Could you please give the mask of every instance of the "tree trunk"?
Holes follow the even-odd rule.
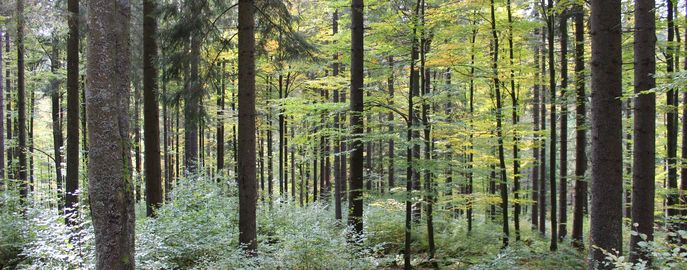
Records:
[[[197,172],[197,167],[199,163],[198,155],[199,151],[198,146],[198,122],[200,119],[200,102],[202,94],[199,78],[200,50],[201,37],[197,36],[200,34],[191,34],[190,78],[187,84],[186,92],[184,95],[185,100],[184,105],[184,145],[185,173],[192,175]]]
[[[474,134],[470,131],[468,149],[469,152],[468,157],[468,173],[467,177],[468,183],[468,188],[467,192],[469,196],[467,207],[467,213],[468,233],[472,232],[473,224],[473,196],[474,186],[473,182],[474,173],[473,169],[474,155],[473,151],[474,149]],[[470,56],[470,64],[469,95],[469,126],[472,131],[474,128],[474,95],[475,87],[474,83],[475,67],[475,45],[478,29],[479,28],[475,27],[477,23],[476,19],[473,23],[473,27],[471,39]]]
[[[406,153],[406,178],[405,211],[404,251],[404,269],[408,270],[412,269],[411,262],[411,241],[412,225],[415,214],[413,210],[412,195],[414,188],[413,178],[415,173],[413,163],[415,146],[411,143],[414,137],[413,130],[416,120],[414,105],[414,89],[419,87],[418,78],[418,72],[416,69],[416,61],[419,57],[418,41],[417,36],[418,22],[421,0],[417,0],[413,20],[413,30],[411,51],[410,72],[410,83],[411,89],[408,98],[408,108],[406,140],[407,140]]]
[[[602,249],[594,248],[590,250],[589,269],[613,269],[612,265],[608,265],[607,257],[600,249],[612,252],[622,252],[622,116],[620,99],[622,86],[621,28],[617,26],[621,24],[621,3],[617,0],[593,0],[591,4],[592,72],[592,189],[590,232],[591,245]]]
[[[0,32],[0,192],[4,189],[6,179],[5,176],[5,142],[3,134],[4,132],[4,119],[3,94],[3,75],[2,73],[3,69],[3,65],[2,61],[3,57],[3,40],[2,42],[3,35],[9,37],[6,32]],[[9,74],[7,74],[8,85],[9,83]],[[9,72],[9,64],[7,68]]]
[[[656,43],[655,8],[655,0],[635,1],[635,6],[634,59],[635,67],[634,71],[635,101],[634,109],[633,154],[632,196],[633,200],[632,207],[632,224],[638,224],[633,228],[638,234],[631,235],[630,246],[630,260],[636,263],[640,260],[651,262],[649,251],[639,246],[639,241],[653,241],[654,212],[655,204],[655,163],[656,151],[655,147],[656,127],[656,94],[652,92],[645,92],[655,87],[655,79],[653,75],[656,71],[655,47]],[[646,234],[646,240],[642,239],[639,234]]]
[[[388,140],[388,161],[389,159],[388,168],[388,190],[391,191],[395,186],[395,142],[393,138],[393,135],[395,135],[394,120],[394,113],[390,111],[387,115],[387,121],[389,124],[389,128],[388,132],[392,135],[392,137]],[[394,83],[394,60],[393,56],[388,56],[388,62],[390,73],[387,81],[387,85],[389,93],[389,106],[394,106],[394,98],[395,92]]]
[[[140,117],[140,110],[141,112],[140,104],[141,94],[139,82],[135,80],[132,82],[134,89],[134,94],[133,98],[134,102],[133,123],[133,140],[135,167],[134,181],[135,189],[135,197],[137,204],[142,198],[141,182],[143,178],[141,175],[142,167],[141,144]]]
[[[144,127],[145,155],[145,177],[147,216],[154,216],[157,209],[161,206],[163,201],[162,192],[160,145],[159,118],[158,85],[158,60],[157,52],[158,48],[156,39],[157,35],[157,18],[156,13],[157,5],[155,0],[143,0],[143,44],[144,48],[143,55],[143,84],[144,106]]]
[[[256,202],[257,192],[256,187],[255,154],[255,121],[256,117],[255,102],[255,39],[254,32],[255,26],[254,15],[255,11],[254,0],[239,0],[238,36],[239,64],[238,63],[239,85],[238,104],[239,114],[238,154],[241,158],[238,165],[239,191],[239,242],[251,254],[255,254],[257,248],[256,229]]]
[[[218,92],[219,96],[217,102],[217,118],[218,124],[216,132],[217,142],[217,152],[216,156],[217,160],[217,170],[218,174],[222,175],[224,167],[224,144],[225,146],[224,137],[224,120],[225,98],[225,80],[227,75],[225,74],[226,66],[226,62],[222,62],[222,69],[220,73],[221,81],[221,87]]]
[[[502,227],[503,237],[502,241],[503,247],[507,247],[509,244],[508,205],[508,195],[506,171],[505,159],[504,140],[502,121],[503,116],[502,109],[502,98],[500,90],[500,81],[498,71],[498,61],[499,43],[496,29],[495,10],[494,0],[491,0],[490,4],[491,12],[492,47],[492,68],[496,102],[496,126],[498,150],[499,168],[499,176],[502,218]]]
[[[585,51],[584,30],[584,8],[580,5],[575,5],[575,60],[576,114],[576,135],[575,168],[575,187],[574,208],[572,233],[573,245],[581,251],[584,247],[583,236],[584,210],[587,204],[587,182],[585,178],[585,174],[587,170],[587,156],[586,151],[587,141],[586,136],[587,124],[586,111],[585,74],[585,62],[584,55]]]
[[[63,181],[61,163],[62,165],[62,156],[61,149],[63,145],[63,139],[60,115],[61,111],[60,92],[59,81],[53,80],[51,83],[51,113],[52,121],[53,143],[53,150],[55,165],[55,174],[58,202],[58,214],[63,214],[63,203],[64,198]],[[54,75],[59,68],[59,61],[58,40],[56,36],[53,36],[52,45],[52,54],[50,58],[51,62],[51,71]]]
[[[667,92],[667,101],[668,111],[666,116],[667,120],[667,167],[668,171],[667,184],[668,191],[666,204],[668,219],[668,230],[672,232],[676,232],[677,228],[675,219],[679,213],[677,207],[678,203],[677,186],[677,132],[678,128],[677,117],[677,94],[676,90],[671,88]],[[671,44],[674,39],[673,4],[672,0],[666,0],[667,7],[668,33],[668,47],[666,51],[667,73],[672,76],[674,69],[674,50]],[[677,242],[680,236],[667,237],[673,242]]]
[[[364,0],[352,0],[351,7],[351,27],[352,31],[351,52],[351,88],[350,109],[351,113],[350,124],[354,138],[352,142],[352,149],[350,161],[351,165],[350,173],[351,185],[351,196],[348,221],[349,225],[353,227],[353,234],[363,234],[363,195],[362,191],[363,187],[363,146],[361,138],[364,132],[364,127],[362,115],[363,111],[363,99],[364,45],[364,39],[363,35],[364,29]]]
[[[557,250],[558,229],[557,222],[557,214],[556,177],[556,144],[557,130],[556,126],[557,122],[556,109],[556,86],[555,67],[554,54],[555,50],[554,43],[555,36],[554,35],[554,7],[553,0],[548,0],[547,9],[547,15],[548,45],[549,85],[551,106],[550,111],[550,143],[549,160],[550,201],[551,233],[550,250],[553,251]]]
[[[130,7],[128,1],[93,0],[88,4],[88,22],[89,28],[88,41],[87,84],[86,105],[88,112],[89,160],[88,164],[89,194],[95,237],[96,269],[135,269],[134,244],[135,214],[132,190],[133,186],[131,176],[129,130],[129,117],[127,111],[121,109],[129,107],[129,27]]]
[[[519,202],[520,183],[519,144],[519,139],[517,131],[517,127],[519,119],[518,112],[519,109],[518,104],[517,90],[515,84],[515,73],[513,68],[514,64],[513,32],[513,23],[511,11],[511,1],[507,0],[507,5],[509,36],[508,35],[510,68],[510,93],[512,105],[512,123],[515,128],[513,130],[513,177],[514,181],[513,185],[514,207],[514,225],[516,237],[516,241],[519,241],[521,237],[520,232],[520,220],[521,206]]]
[[[547,191],[546,184],[547,180],[546,161],[546,150],[547,148],[545,135],[546,133],[546,116],[547,94],[549,94],[545,85],[546,77],[546,64],[547,54],[544,52],[548,49],[544,49],[542,53],[541,69],[542,79],[542,85],[540,98],[541,100],[540,106],[541,110],[540,114],[541,120],[540,122],[541,126],[540,130],[542,135],[538,137],[541,141],[540,149],[540,160],[538,164],[539,166],[539,196],[538,200],[539,214],[539,231],[542,236],[544,236],[546,232],[546,212],[547,206],[546,199]],[[546,31],[542,30],[542,44],[546,44]]]
[[[25,76],[24,47],[24,0],[16,0],[17,16],[17,86],[18,134],[18,157],[19,161],[18,174],[18,179],[20,182],[20,195],[25,206],[27,205],[29,192],[32,188],[27,177],[27,158],[26,153],[28,149],[26,147],[27,129],[26,125]]]
[[[342,181],[346,181],[341,178],[340,172],[341,168],[341,157],[340,136],[336,136],[334,140],[334,147],[335,152],[338,152],[334,160],[334,189],[335,219],[340,220],[342,219]],[[332,35],[338,35],[338,23],[339,15],[337,8],[332,15]],[[339,76],[339,54],[335,53],[333,57],[333,62],[332,67],[333,77],[336,78]],[[340,120],[340,113],[336,113],[334,121],[335,128],[339,133],[342,126]],[[339,101],[339,93],[338,89],[334,89],[333,96],[333,102],[338,103]]]
[[[539,155],[540,153],[541,141],[539,137],[540,117],[540,106],[540,92],[541,86],[540,81],[541,79],[539,65],[540,54],[539,45],[535,45],[534,50],[534,82],[532,90],[533,98],[532,114],[533,120],[533,144],[534,146],[532,151],[533,155],[532,180],[532,191],[531,196],[532,200],[531,217],[531,221],[533,230],[538,229],[539,213],[539,204],[538,200],[539,196],[539,163],[540,159]],[[535,28],[534,33],[535,37],[539,35],[539,28]]]
[[[568,15],[562,15],[559,22],[560,32],[561,68],[561,98],[560,102],[561,110],[561,123],[560,146],[560,165],[559,200],[558,205],[559,209],[558,236],[558,241],[562,241],[567,235],[567,182],[568,164],[567,160],[568,150],[568,99],[567,95],[568,81],[568,62],[567,58],[568,48]]]

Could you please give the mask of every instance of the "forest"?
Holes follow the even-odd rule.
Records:
[[[667,0],[181,0],[1,0],[0,11],[0,269],[543,269],[687,269],[687,1]]]

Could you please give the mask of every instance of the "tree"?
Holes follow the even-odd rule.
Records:
[[[676,231],[675,221],[674,220],[679,213],[677,206],[678,202],[677,187],[677,138],[678,134],[677,95],[677,91],[671,86],[666,93],[667,107],[666,119],[667,139],[667,156],[666,158],[668,174],[667,179],[667,187],[668,189],[666,203],[667,214],[669,219],[667,228],[671,231]],[[672,44],[674,40],[674,20],[673,0],[666,0],[667,18],[667,36],[668,46],[666,50],[666,70],[668,74],[673,74],[675,67],[674,48]],[[669,237],[676,241],[675,237]]]
[[[553,0],[548,0],[547,7],[547,17],[548,43],[548,59],[549,83],[551,107],[550,112],[550,142],[549,173],[550,187],[551,235],[550,250],[553,251],[557,250],[558,229],[557,224],[557,214],[556,177],[556,144],[557,130],[556,126],[557,122],[556,109],[556,80],[554,54],[555,49],[554,44],[555,34],[554,25],[554,7]]]
[[[515,78],[514,64],[513,23],[511,7],[511,1],[509,0],[507,2],[508,28],[509,59],[510,69],[510,94],[512,105],[512,124],[516,127],[518,124],[519,119],[518,112],[518,101]],[[516,242],[520,240],[520,220],[521,206],[519,202],[520,178],[519,141],[520,140],[516,129],[513,130],[513,180],[514,178],[513,192],[515,201],[514,204],[514,222],[516,238]]]
[[[239,77],[238,81],[239,87],[238,100],[239,114],[238,155],[242,158],[238,159],[239,199],[239,242],[249,254],[255,254],[257,249],[256,226],[256,210],[257,194],[256,169],[255,165],[256,155],[255,118],[256,120],[255,99],[255,23],[254,19],[255,5],[254,0],[239,0],[238,36],[239,41],[238,48],[239,52],[238,69]]]
[[[531,221],[533,230],[538,228],[539,214],[539,204],[538,200],[539,196],[539,163],[540,159],[539,155],[540,153],[539,148],[540,142],[538,132],[539,134],[540,120],[540,94],[541,90],[539,62],[540,58],[540,51],[539,46],[537,43],[534,47],[534,76],[535,82],[532,89],[533,102],[532,107],[533,129],[533,141],[534,147],[532,151],[534,163],[532,171],[532,190],[531,197],[533,201],[531,209]],[[535,38],[539,36],[539,30],[537,27],[534,32]]]
[[[592,90],[592,191],[590,233],[590,246],[596,247],[590,250],[589,269],[613,269],[602,249],[611,252],[622,252],[622,152],[622,107],[620,99],[622,86],[621,28],[617,26],[621,24],[621,2],[617,0],[592,0],[591,5],[591,30],[592,52],[591,68]]]
[[[632,224],[638,224],[633,228],[638,234],[631,235],[630,248],[630,255],[631,261],[636,262],[640,260],[651,260],[646,250],[640,247],[639,242],[644,241],[639,234],[646,234],[646,241],[652,241],[653,237],[655,194],[655,163],[656,151],[655,147],[656,125],[656,97],[655,93],[647,91],[655,87],[656,58],[655,43],[656,45],[655,26],[655,0],[635,0],[634,64],[635,105],[634,110],[633,152],[632,199]]]
[[[74,214],[78,213],[75,208],[78,201],[78,194],[75,194],[79,188],[79,111],[80,104],[79,97],[79,0],[68,0],[68,19],[69,33],[67,43],[67,135],[66,158],[66,173],[65,208],[68,214]]]
[[[568,62],[567,58],[568,48],[568,18],[567,14],[563,14],[560,18],[559,25],[560,33],[561,66],[560,70],[562,80],[561,81],[561,118],[560,151],[560,163],[559,200],[558,204],[559,208],[558,237],[558,241],[562,241],[567,236],[567,176],[568,164],[567,160],[568,150],[567,152],[568,133],[567,129],[568,125],[568,99],[567,95],[568,79]]]
[[[61,105],[59,81],[57,79],[53,79],[50,83],[52,93],[51,94],[51,113],[53,137],[53,149],[55,165],[55,176],[58,199],[58,213],[62,214],[64,205],[61,203],[64,199],[63,190],[62,163],[62,156],[61,149],[63,145],[63,141],[61,119],[60,115],[62,110]],[[51,71],[54,75],[59,68],[59,47],[57,36],[52,36],[52,50],[50,58],[51,64]]]
[[[3,37],[8,34],[0,31],[0,180],[0,190],[2,190],[5,184],[5,142],[3,134],[4,132],[4,120],[3,93],[3,74],[2,76],[3,66],[2,60],[3,58]],[[9,73],[7,79],[9,85]]]
[[[21,182],[20,187],[20,193],[24,203],[27,203],[29,193],[31,188],[27,174],[27,158],[26,153],[28,150],[26,147],[26,138],[27,126],[26,128],[25,76],[24,47],[24,0],[16,0],[17,20],[17,90],[18,130],[18,157],[19,161],[18,174],[18,180]]]
[[[575,40],[575,67],[576,109],[576,133],[575,168],[575,191],[572,235],[573,245],[580,249],[584,248],[583,237],[583,232],[584,210],[587,204],[587,181],[584,180],[587,169],[587,159],[586,148],[587,142],[586,133],[586,113],[585,72],[585,64],[584,55],[585,49],[584,34],[584,8],[580,5],[574,6]]]
[[[121,109],[129,106],[129,33],[130,6],[128,1],[92,0],[88,7],[88,32],[86,106],[88,113],[88,133],[89,151],[88,172],[90,204],[95,235],[96,269],[135,269],[134,247],[134,233],[135,225],[134,200],[132,190],[129,132],[129,117],[127,111]]]
[[[144,112],[145,174],[146,212],[148,216],[154,216],[157,208],[161,206],[163,200],[162,193],[161,163],[160,152],[159,114],[158,95],[158,71],[157,50],[158,48],[156,39],[157,33],[156,1],[152,0],[143,0],[143,78]]]
[[[352,129],[353,137],[350,158],[350,202],[348,224],[353,227],[353,234],[363,234],[363,228],[363,145],[362,138],[364,131],[364,127],[362,115],[363,109],[364,47],[364,41],[363,37],[364,27],[364,0],[351,0],[351,65],[350,69],[351,75],[351,88],[350,109],[351,113],[350,122]]]
[[[500,81],[498,71],[498,62],[499,42],[496,28],[495,9],[494,0],[491,0],[490,4],[491,12],[491,16],[492,48],[491,54],[493,58],[492,57],[493,86],[495,90],[496,106],[496,134],[498,143],[499,177],[502,215],[503,247],[507,247],[509,243],[508,206],[508,196],[504,145],[504,138],[502,124],[503,113],[502,112],[503,107],[502,102],[502,98],[500,90]]]

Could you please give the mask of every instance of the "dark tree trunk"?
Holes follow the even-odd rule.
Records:
[[[425,11],[426,7],[425,0],[422,0],[421,7],[421,22],[422,26],[421,39],[421,62],[422,88],[421,92],[422,96],[422,121],[424,140],[424,161],[431,162],[432,156],[432,146],[431,129],[429,116],[430,112],[430,105],[428,100],[431,90],[431,75],[430,70],[426,65],[426,57],[429,52],[431,43],[431,39],[427,37],[428,33],[425,32]],[[438,268],[438,264],[434,258],[436,250],[434,235],[433,210],[434,198],[434,189],[432,181],[432,171],[428,168],[424,168],[424,180],[426,196],[426,204],[428,243],[428,258],[433,268]]]
[[[589,269],[613,269],[612,265],[607,265],[607,257],[601,250],[622,252],[622,120],[621,103],[620,99],[622,86],[621,28],[617,26],[621,24],[621,2],[617,0],[593,0],[591,3],[592,73],[592,191],[590,231],[590,246],[601,247],[590,250]]]
[[[468,149],[469,152],[468,157],[468,172],[467,178],[468,182],[467,193],[470,196],[468,201],[466,215],[467,213],[468,233],[472,232],[473,224],[473,198],[472,198],[474,189],[473,180],[474,173],[473,169],[474,153],[473,154],[474,146],[474,134],[470,131]],[[472,130],[474,126],[473,120],[474,118],[474,95],[475,87],[474,83],[475,67],[475,45],[478,29],[476,26],[477,22],[476,19],[473,23],[473,27],[471,39],[470,58],[471,67],[470,68],[469,91],[469,125]]]
[[[540,160],[538,164],[539,166],[539,196],[538,200],[539,210],[539,231],[542,236],[544,236],[546,232],[546,212],[547,206],[546,199],[547,191],[546,184],[547,180],[546,161],[546,150],[547,148],[545,135],[539,135],[540,143]],[[546,61],[547,57],[545,48],[542,52],[541,70],[542,78],[542,85],[540,97],[540,109],[541,107],[540,116],[540,122],[541,126],[540,130],[541,134],[546,134],[546,116],[547,94],[549,94],[545,85],[546,77]],[[546,31],[542,30],[542,44],[546,44]]]
[[[200,49],[201,37],[197,36],[200,34],[192,34],[191,39],[190,60],[190,76],[184,96],[185,100],[184,105],[184,145],[185,173],[190,174],[196,173],[199,165],[198,152],[199,154],[198,143],[198,133],[199,127],[198,122],[200,119],[200,103],[202,92],[199,79]]]
[[[335,152],[340,152],[335,156],[334,163],[334,187],[335,217],[338,221],[342,219],[342,196],[341,192],[342,186],[342,181],[346,181],[341,178],[340,172],[341,168],[341,158],[340,154],[341,152],[340,141],[337,139],[341,136],[336,136],[334,142]],[[332,71],[335,78],[339,76],[339,53],[334,53],[333,60]],[[334,35],[338,34],[338,20],[339,18],[338,9],[336,9],[333,14],[332,19],[332,34]],[[338,133],[341,129],[340,114],[336,112],[334,122],[335,127]],[[334,89],[333,96],[333,102],[338,103],[339,101],[339,93],[338,89]]]
[[[550,140],[549,163],[550,199],[551,235],[550,248],[551,252],[557,250],[558,229],[557,222],[557,214],[556,177],[556,139],[557,135],[556,96],[556,86],[555,67],[554,54],[555,50],[554,43],[555,35],[554,37],[555,28],[554,30],[555,21],[553,8],[554,8],[553,0],[548,0],[547,9],[547,16],[548,44],[549,86],[551,106],[550,111]]]
[[[142,198],[141,182],[143,178],[141,175],[142,167],[141,144],[140,117],[140,113],[141,109],[140,106],[141,94],[139,82],[137,81],[132,82],[134,89],[134,94],[133,98],[134,102],[133,123],[133,139],[135,169],[134,179],[135,191],[135,197],[137,204]]]
[[[406,147],[406,178],[405,211],[404,251],[404,269],[408,270],[412,269],[411,262],[411,241],[412,225],[414,218],[412,195],[414,188],[413,178],[415,173],[413,163],[415,146],[411,142],[414,136],[413,131],[416,120],[415,114],[413,88],[419,88],[418,78],[418,72],[416,69],[416,61],[419,57],[418,40],[417,36],[418,22],[421,0],[417,0],[414,12],[413,23],[413,30],[411,51],[410,72],[410,80],[411,92],[408,96],[408,111],[406,133],[407,146]]]
[[[63,214],[63,203],[64,198],[62,167],[61,168],[62,161],[62,156],[61,149],[63,145],[63,139],[60,115],[61,111],[60,92],[59,81],[53,80],[51,83],[51,113],[52,121],[53,143],[53,150],[55,165],[55,174],[58,202],[58,213]],[[52,54],[50,58],[51,62],[51,72],[56,73],[59,68],[59,60],[58,40],[56,36],[54,36],[52,42]]]
[[[521,206],[519,202],[520,183],[519,144],[519,138],[516,127],[513,131],[513,177],[514,181],[513,185],[514,207],[514,225],[516,237],[516,241],[519,241],[521,237],[520,232],[520,220]],[[511,11],[511,1],[507,0],[507,5],[509,36],[508,35],[510,68],[510,93],[512,105],[512,122],[513,126],[517,127],[519,120],[518,112],[519,108],[518,102],[517,91],[515,84],[514,59],[513,36],[513,23]]]
[[[656,46],[655,0],[643,1],[637,0],[635,4],[634,61],[635,67],[634,71],[635,101],[634,109],[633,154],[632,196],[633,200],[632,207],[632,224],[638,224],[633,228],[638,234],[631,235],[630,246],[630,260],[635,263],[641,260],[651,262],[649,252],[637,244],[641,241],[653,241],[654,212],[655,204],[655,165],[656,151],[655,146],[656,128],[656,94],[652,92],[645,92],[655,87],[655,79],[653,75],[656,71],[655,44]],[[642,239],[639,234],[646,235],[646,240]]]
[[[254,16],[255,10],[254,1],[248,0],[239,0],[238,36],[239,64],[238,63],[239,91],[238,98],[239,116],[238,153],[241,158],[238,165],[239,191],[239,242],[251,254],[255,254],[257,248],[256,229],[256,197],[257,199],[255,160],[256,155],[255,148],[255,121],[256,117],[255,102],[255,40],[254,31],[255,25]]]
[[[677,186],[677,137],[678,133],[677,98],[677,94],[676,90],[671,88],[667,92],[667,122],[666,126],[667,130],[667,171],[668,169],[667,185],[668,191],[666,200],[666,204],[668,219],[668,230],[672,231],[676,231],[675,219],[679,212],[677,208],[678,203]],[[667,73],[672,75],[674,71],[675,60],[674,55],[674,49],[671,44],[674,39],[673,0],[666,0],[667,8],[668,34],[667,38],[668,44],[666,51]],[[669,237],[671,241],[676,242],[679,237]]]
[[[79,0],[68,0],[68,29],[69,33],[67,43],[67,125],[66,168],[66,188],[65,192],[66,196],[65,207],[67,214],[71,214],[74,219],[78,212],[76,208],[78,201],[78,196],[76,193],[79,188],[79,139],[80,135],[79,128],[80,115],[79,84]],[[76,225],[73,219],[65,219],[69,224]]]
[[[561,123],[560,146],[560,165],[559,200],[558,205],[559,209],[558,236],[558,241],[562,241],[567,235],[567,190],[568,164],[567,160],[568,150],[568,99],[567,95],[568,81],[568,62],[567,58],[568,48],[568,15],[561,15],[559,24],[560,32],[561,67],[561,98],[560,102],[561,110]]]
[[[278,140],[279,148],[278,152],[279,162],[278,166],[279,188],[279,195],[283,196],[285,191],[284,170],[284,151],[285,147],[284,138],[284,126],[285,122],[284,117],[284,112],[283,108],[279,107],[278,122]],[[279,74],[278,81],[279,85],[278,94],[280,101],[284,96],[283,78],[282,74]]]
[[[157,50],[158,48],[156,39],[157,35],[157,18],[156,13],[157,5],[155,0],[143,0],[143,7],[143,83],[144,109],[145,172],[146,202],[147,216],[154,216],[156,209],[160,207],[163,201],[162,188],[160,146],[159,117],[158,86],[158,60]]]
[[[587,170],[587,156],[586,151],[587,141],[586,112],[585,73],[585,62],[584,55],[585,51],[584,30],[584,8],[580,5],[575,5],[575,66],[576,108],[576,135],[575,168],[575,187],[574,208],[572,233],[573,245],[581,251],[584,247],[583,236],[584,210],[587,204],[587,182],[585,178],[585,174]]]
[[[3,65],[2,61],[3,57],[3,34],[8,37],[8,33],[4,32],[0,32],[0,190],[3,190],[6,181],[5,174],[5,142],[3,134],[4,132],[4,119],[3,94],[3,75],[2,73],[3,69]],[[9,74],[7,74],[8,85],[9,83]],[[7,69],[9,72],[9,64]]]
[[[508,197],[505,157],[504,142],[504,137],[502,123],[503,116],[502,109],[502,98],[500,90],[500,81],[498,73],[498,62],[499,42],[496,28],[495,11],[495,7],[494,0],[491,0],[490,6],[491,10],[492,53],[492,68],[496,102],[496,133],[498,147],[500,195],[501,199],[502,228],[503,236],[502,243],[505,248],[509,245]]]
[[[93,0],[89,3],[88,16],[89,31],[88,38],[87,86],[86,103],[89,117],[88,122],[89,149],[91,150],[88,164],[89,194],[95,237],[96,269],[135,269],[134,242],[135,216],[130,163],[129,118],[127,111],[121,109],[129,107],[129,71],[130,65],[129,54],[129,29],[130,7],[128,1]]]
[[[392,136],[388,141],[388,163],[388,190],[390,191],[396,186],[395,181],[395,142]],[[388,56],[388,62],[390,73],[388,78],[387,83],[389,94],[389,106],[394,106],[394,97],[395,93],[394,84],[394,60],[393,56]],[[394,112],[389,112],[387,116],[387,121],[389,124],[389,133],[393,135],[395,134],[394,121]]]
[[[541,79],[539,65],[540,54],[539,45],[535,45],[534,50],[534,76],[535,82],[532,89],[533,99],[532,113],[533,121],[533,144],[534,146],[532,151],[533,155],[532,180],[532,191],[531,196],[532,200],[531,215],[531,221],[533,230],[538,228],[539,214],[539,204],[538,200],[539,196],[539,166],[541,141],[539,137],[540,117],[540,92],[541,86],[540,81]],[[535,28],[535,37],[539,35],[539,28]]]
[[[363,146],[361,138],[364,132],[364,127],[362,115],[363,111],[363,98],[364,46],[363,29],[364,15],[364,0],[352,0],[351,5],[351,27],[352,31],[351,52],[351,87],[350,110],[351,111],[350,124],[352,128],[353,139],[352,144],[350,177],[351,181],[351,194],[348,223],[353,227],[354,234],[363,234],[363,168]]]
[[[226,73],[225,75],[226,63],[223,61],[220,74],[221,78],[221,87],[218,91],[219,97],[217,101],[217,118],[218,124],[216,132],[217,144],[216,154],[217,162],[217,171],[219,175],[223,174],[224,164],[224,125],[224,121],[225,97],[225,87]]]
[[[274,181],[273,172],[273,147],[272,114],[272,110],[268,108],[267,119],[268,124],[267,135],[267,164],[268,200],[271,206],[273,202],[274,197],[273,196],[273,179]],[[269,108],[269,103],[272,96],[272,88],[269,83],[269,77],[268,79],[268,86],[267,93],[268,97],[266,100],[266,107]]]
[[[19,161],[18,174],[18,179],[20,182],[20,194],[24,204],[28,204],[28,194],[32,188],[29,184],[27,174],[27,158],[26,153],[28,149],[26,148],[27,130],[26,122],[25,79],[24,45],[24,0],[16,0],[17,20],[17,88],[18,132],[18,157]]]

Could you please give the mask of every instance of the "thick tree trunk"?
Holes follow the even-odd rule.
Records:
[[[656,46],[655,0],[645,1],[637,0],[635,4],[634,61],[635,67],[634,72],[635,100],[634,113],[633,150],[632,199],[632,224],[638,224],[633,228],[638,234],[631,235],[630,246],[630,260],[635,263],[641,260],[650,262],[649,251],[639,246],[639,241],[653,241],[654,212],[655,204],[655,163],[656,151],[655,146],[656,128],[656,97],[655,93],[647,91],[655,87],[655,79],[653,75],[656,71],[655,44]],[[639,234],[647,235],[645,240]]]
[[[351,85],[350,112],[351,110],[350,124],[354,138],[352,142],[352,150],[350,159],[351,167],[350,171],[351,187],[351,194],[348,223],[353,227],[353,234],[363,234],[363,160],[363,146],[361,138],[364,131],[364,127],[362,115],[363,111],[363,97],[364,61],[364,40],[363,36],[364,28],[364,0],[352,0],[351,5],[351,24],[352,34],[351,49]]]
[[[257,248],[256,227],[256,202],[257,196],[255,162],[256,155],[255,150],[255,121],[256,117],[255,102],[255,38],[254,34],[255,26],[254,15],[255,11],[254,0],[239,0],[238,36],[239,42],[238,46],[239,54],[238,63],[239,91],[238,98],[239,116],[238,153],[241,158],[238,165],[239,191],[239,243],[251,254],[255,254]]]
[[[622,86],[621,28],[617,26],[621,24],[621,4],[619,0],[593,0],[591,3],[592,73],[592,191],[590,231],[590,246],[600,247],[590,250],[589,269],[613,269],[612,265],[608,265],[607,257],[600,249],[622,253],[622,116],[620,99]]]
[[[147,216],[154,216],[156,209],[160,207],[163,201],[162,188],[160,146],[159,117],[158,86],[158,77],[157,32],[157,18],[156,13],[157,5],[155,0],[143,0],[143,79],[144,113],[145,169],[146,204]]]
[[[121,109],[129,107],[129,27],[130,7],[128,1],[92,0],[88,6],[89,37],[88,41],[87,84],[86,104],[88,112],[89,160],[88,164],[89,194],[91,210],[95,235],[96,269],[135,269],[134,244],[135,214],[134,210],[133,185],[131,177],[129,130],[129,117],[127,111]]]
[[[414,218],[412,195],[414,188],[413,178],[415,173],[413,163],[415,146],[411,142],[414,136],[413,129],[416,124],[413,89],[419,87],[418,78],[418,73],[416,69],[416,61],[419,57],[418,41],[417,36],[418,22],[421,0],[416,0],[415,15],[413,18],[413,30],[411,51],[410,72],[410,80],[411,92],[408,96],[408,113],[406,133],[407,146],[406,147],[406,178],[405,211],[404,251],[404,269],[408,270],[412,269],[411,262],[411,241],[412,225]]]
[[[585,62],[584,58],[585,48],[584,34],[585,29],[584,24],[584,8],[580,5],[575,6],[575,67],[576,109],[576,139],[575,162],[575,187],[574,208],[572,233],[573,245],[581,251],[584,247],[583,235],[584,213],[587,203],[587,182],[585,178],[585,174],[587,170],[587,156],[586,152],[587,140],[587,130],[585,81]]]

